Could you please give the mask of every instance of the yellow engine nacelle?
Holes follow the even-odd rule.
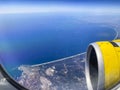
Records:
[[[112,41],[106,41],[91,43],[88,48],[87,53],[85,65],[86,76],[87,84],[89,90],[101,90],[110,89],[117,85],[120,81],[120,40],[116,40]]]

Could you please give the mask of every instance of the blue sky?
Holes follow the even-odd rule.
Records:
[[[0,2],[61,2],[70,3],[68,2],[77,3],[120,3],[120,0],[0,0]]]
[[[111,5],[115,6],[115,5],[119,6],[120,4],[120,0],[0,0],[0,4],[4,4],[8,3],[6,4],[12,3],[16,3],[14,4],[19,3],[20,5],[20,3],[24,4],[23,3],[27,4],[25,3],[30,4],[28,3],[37,4],[35,3],[40,4],[44,4],[48,3],[52,4],[50,3],[55,4],[57,3],[58,5],[59,3],[62,4],[84,4],[82,5],[86,4],[90,5],[89,4],[93,5],[91,4],[98,5],[96,4],[102,5],[100,4],[104,5],[102,4],[107,5]]]

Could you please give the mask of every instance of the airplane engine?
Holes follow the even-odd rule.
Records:
[[[116,40],[112,41],[104,41],[92,43],[89,46],[87,52],[85,65],[86,77],[87,85],[89,90],[106,90],[111,89],[117,86],[120,82],[120,40]]]

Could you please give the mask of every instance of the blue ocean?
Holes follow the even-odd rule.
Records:
[[[51,14],[45,13],[43,14],[11,14],[1,15],[0,22],[0,52],[1,62],[8,72],[10,72],[21,65],[31,65],[43,63],[67,57],[81,53],[86,52],[88,44],[97,41],[108,40],[112,40],[115,38],[116,34],[115,30],[109,27],[100,25],[101,24],[86,22],[82,17],[82,16],[74,14]]]

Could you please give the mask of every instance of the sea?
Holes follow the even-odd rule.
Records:
[[[100,41],[108,40],[109,41],[113,40],[116,36],[116,32],[113,28],[97,23],[91,23],[84,20],[83,14],[76,14],[78,15],[72,13],[70,14],[62,13],[52,14],[46,13],[42,14],[41,13],[37,14],[9,14],[1,15],[0,18],[0,53],[1,63],[10,74],[13,74],[14,69],[18,68],[21,65],[32,65],[39,64],[52,61],[71,56],[81,53],[86,52],[88,45],[93,42]]]

